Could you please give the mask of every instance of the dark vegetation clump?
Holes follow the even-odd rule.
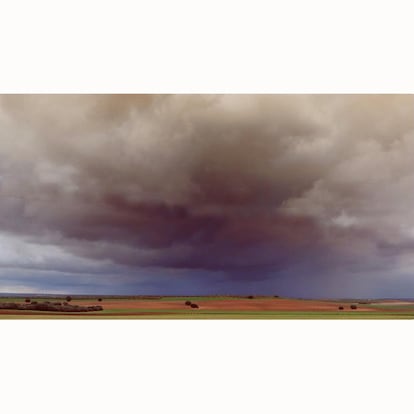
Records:
[[[254,296],[251,295],[246,298],[250,299],[254,299]]]
[[[357,305],[352,305],[349,307],[353,310],[356,310],[357,309]]]
[[[98,298],[98,301],[101,302],[102,302],[102,298]]]
[[[94,306],[89,306],[87,307],[88,311],[99,311],[103,310],[102,306],[98,305]]]
[[[72,299],[72,297],[71,296],[67,296],[66,298],[66,302],[70,302]]]
[[[0,303],[0,309],[19,309],[19,306],[17,303]],[[21,306],[28,306],[26,305],[20,305]]]
[[[31,299],[30,298],[26,298],[25,301],[26,303],[30,303],[31,301]]]
[[[51,310],[50,309],[50,308],[49,304],[45,303],[40,303],[35,306],[34,310],[45,311]]]
[[[42,303],[34,302],[25,304],[11,303],[0,303],[0,309],[9,309],[37,311],[58,312],[80,312],[99,311],[103,310],[102,306],[85,306],[71,305],[66,302],[63,306],[59,303],[41,302]]]
[[[340,310],[344,310],[344,307],[343,306],[339,306],[338,309]]]
[[[198,309],[199,307],[197,304],[193,303],[191,303],[190,307],[191,305],[191,309],[192,308]]]
[[[274,298],[279,298],[279,296],[278,295],[274,295]]]
[[[190,301],[186,301],[185,304],[187,306],[191,306],[192,302]]]

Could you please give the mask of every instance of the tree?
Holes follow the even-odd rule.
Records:
[[[191,306],[192,302],[190,301],[186,301],[185,304],[187,306]]]
[[[190,306],[192,307],[190,308],[194,308],[198,309],[200,307],[196,304],[192,303]]]
[[[339,306],[338,309],[340,310],[344,310],[344,307],[343,306]]]
[[[69,302],[72,300],[71,296],[68,295],[66,298],[66,301]]]
[[[31,301],[31,299],[30,298],[26,298],[25,301],[26,303],[30,303]]]
[[[102,300],[102,298],[98,298],[98,301],[101,302]]]
[[[357,305],[351,305],[350,308],[354,310],[356,310],[357,309]]]

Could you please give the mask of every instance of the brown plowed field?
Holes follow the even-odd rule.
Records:
[[[323,319],[323,315],[337,315],[341,318],[351,315],[366,314],[374,317],[381,314],[385,316],[392,314],[405,314],[409,317],[414,317],[414,302],[400,301],[374,301],[362,304],[357,302],[328,300],[312,300],[285,298],[263,297],[255,297],[251,299],[244,297],[179,297],[171,298],[166,297],[162,298],[105,298],[100,302],[95,298],[87,299],[73,298],[71,305],[93,306],[98,304],[103,307],[103,311],[87,312],[60,312],[32,311],[8,309],[0,309],[0,315],[13,317],[38,316],[51,317],[57,315],[64,317],[79,318],[120,317],[171,316],[178,315],[190,318],[194,315],[214,315],[237,315],[242,318],[244,313],[248,318],[257,315],[277,315],[279,311],[281,316],[286,315],[299,314],[305,316],[309,311],[309,315],[316,314]],[[185,305],[186,300],[197,304],[200,308],[194,309]],[[23,303],[24,298],[15,298],[15,303]],[[356,310],[351,309],[352,304],[358,305]],[[338,310],[341,305],[344,310]]]
[[[339,306],[343,306],[345,310],[350,308],[351,303],[345,303],[325,301],[308,300],[271,298],[262,298],[248,299],[241,298],[239,299],[215,299],[203,300],[203,299],[191,301],[198,304],[199,309],[217,311],[337,311]],[[135,309],[162,310],[176,310],[191,309],[184,304],[186,299],[182,301],[172,300],[115,300],[107,299],[100,304],[107,310],[117,310],[126,309],[131,310]],[[361,305],[357,305],[359,311],[375,311],[375,309]],[[96,301],[83,301],[83,305],[96,305]]]

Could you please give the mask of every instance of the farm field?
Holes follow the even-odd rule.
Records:
[[[103,300],[98,302],[98,297],[88,296],[73,296],[70,305],[87,306],[102,305],[103,311],[81,312],[58,312],[6,309],[0,309],[0,319],[149,319],[414,319],[414,301],[384,300],[355,300],[314,300],[274,297],[202,296],[197,296],[131,297],[99,296]],[[15,297],[0,297],[0,304],[10,302],[24,304],[25,297]],[[31,299],[38,302],[47,301],[63,301],[63,297],[37,296]],[[192,308],[188,302],[198,307]]]

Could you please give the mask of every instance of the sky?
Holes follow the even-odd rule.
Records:
[[[165,295],[194,294],[258,294],[304,297],[413,297],[414,290],[414,95],[0,95],[0,293],[144,294]]]

